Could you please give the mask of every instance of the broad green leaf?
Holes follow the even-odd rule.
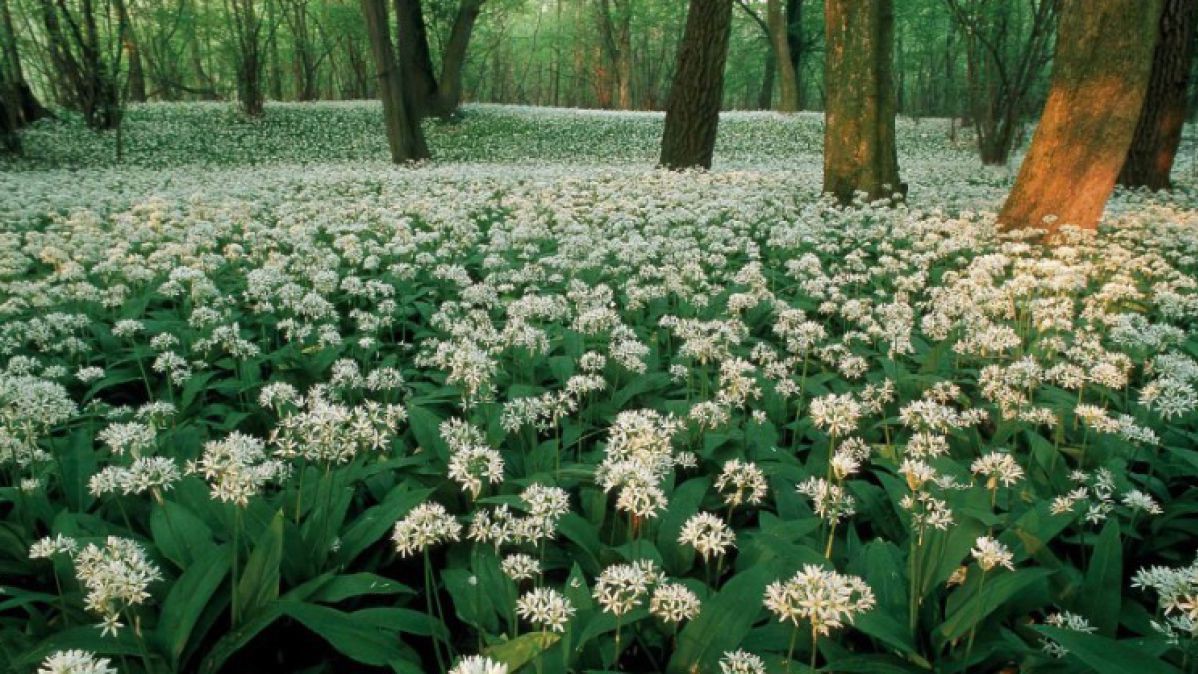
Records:
[[[705,477],[698,477],[687,481],[677,487],[671,495],[668,508],[661,517],[657,538],[657,547],[661,554],[665,570],[672,575],[680,575],[690,568],[695,556],[694,549],[678,543],[678,534],[685,521],[697,512],[709,486],[709,480]]]
[[[1118,523],[1113,519],[1109,519],[1095,543],[1077,606],[1077,611],[1088,619],[1103,635],[1114,637],[1118,628],[1123,587],[1122,568],[1122,547]]]
[[[159,505],[154,507],[150,521],[151,531],[155,544],[163,556],[175,563],[181,569],[186,569],[198,558],[207,554],[214,546],[212,531],[203,521],[184,506],[171,500],[165,500]]]
[[[684,674],[694,671],[718,671],[718,659],[724,651],[735,649],[751,628],[762,609],[761,601],[765,588],[774,578],[774,570],[768,563],[752,567],[732,577],[715,596],[705,601],[698,616],[686,626],[678,636],[677,646],[666,670],[671,674]]]
[[[155,636],[164,652],[168,653],[173,664],[177,665],[194,628],[202,613],[222,584],[231,564],[230,545],[210,548],[207,553],[195,561],[173,584],[163,604]]]
[[[529,663],[559,640],[560,635],[553,633],[532,632],[504,642],[483,650],[485,655],[507,665],[509,672],[517,672],[520,668]]]
[[[43,659],[56,651],[78,649],[106,656],[134,656],[142,653],[132,629],[121,630],[116,636],[102,636],[101,631],[94,625],[90,624],[74,627],[70,627],[54,633],[29,651],[19,655],[14,662],[19,671],[31,671]]]
[[[414,594],[414,590],[403,584],[373,573],[363,572],[361,573],[341,575],[333,577],[311,596],[310,601],[317,603],[335,603],[351,598],[370,595]]]
[[[269,525],[264,529],[247,561],[238,583],[237,612],[240,620],[246,620],[278,598],[280,575],[279,569],[283,546],[283,518],[281,510],[276,512]]]
[[[381,629],[371,622],[356,620],[354,614],[319,605],[296,602],[284,601],[279,603],[282,612],[318,634],[338,651],[354,660],[368,665],[381,666],[403,655],[393,631]]]
[[[1069,658],[1076,658],[1097,674],[1127,674],[1131,672],[1138,674],[1177,674],[1177,670],[1162,661],[1152,653],[1126,641],[1117,641],[1108,637],[1044,625],[1033,627],[1038,631],[1067,649],[1070,653]]]
[[[984,584],[971,579],[969,583],[958,591],[965,593],[964,600],[958,602],[937,630],[937,636],[945,641],[958,639],[996,610],[1003,608],[1010,598],[1023,591],[1052,574],[1051,570],[1040,568],[1028,568],[1011,572],[989,571]],[[975,566],[970,569],[970,574],[980,574],[979,569]],[[1051,602],[1051,598],[1046,593],[1043,599],[1046,604]]]
[[[397,486],[389,493],[383,502],[366,510],[350,523],[341,535],[341,545],[336,557],[341,564],[348,564],[369,547],[374,544],[386,534],[398,520],[419,503],[427,499],[432,490],[424,489],[408,491],[405,486]]]

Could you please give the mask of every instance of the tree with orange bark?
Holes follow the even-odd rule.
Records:
[[[1163,0],[1107,0],[1097,3],[1086,0],[1063,0],[1050,90],[1033,142],[998,219],[1002,229],[1043,228],[1051,234],[1065,224],[1095,229],[1131,145],[1148,86]]]

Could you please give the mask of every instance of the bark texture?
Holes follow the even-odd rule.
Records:
[[[730,37],[732,0],[690,0],[684,35],[679,47],[676,71],[667,105],[660,163],[662,167],[673,169],[711,168],[722,97],[725,65]]]
[[[895,141],[895,94],[893,80],[894,16],[892,0],[872,0],[864,4],[853,0],[827,0],[825,5],[826,23],[826,104],[823,191],[834,194],[842,204],[852,203],[856,192],[864,192],[872,200],[891,197],[895,193],[905,194],[906,186],[900,182]]]
[[[1052,234],[1065,224],[1095,229],[1129,150],[1148,86],[1162,0],[1106,0],[1098,4],[1087,0],[1063,0],[1050,91],[1029,151],[998,219],[1003,229],[1041,228]]]
[[[429,154],[418,119],[414,114],[407,99],[401,69],[396,59],[389,28],[386,0],[362,0],[363,11],[377,74],[379,96],[382,101],[389,147],[393,163],[404,163],[428,158]]]
[[[782,0],[767,0],[767,21],[769,34],[778,76],[780,95],[777,110],[786,113],[798,111],[799,104],[795,63],[790,52],[788,33],[790,23],[786,15]]]
[[[462,89],[462,70],[465,63],[469,43],[484,0],[460,0],[441,59],[441,71],[439,79],[434,70],[421,0],[394,0],[397,16],[399,60],[410,106],[417,116],[449,116],[460,106]]]
[[[1171,189],[1170,174],[1180,141],[1187,110],[1187,92],[1195,29],[1198,18],[1198,0],[1165,0],[1159,24],[1159,30],[1147,92],[1130,149],[1117,181],[1127,187],[1144,187],[1154,190]]]

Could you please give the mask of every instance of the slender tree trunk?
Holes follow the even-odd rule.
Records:
[[[399,62],[402,69],[402,79],[406,88],[406,97],[412,110],[420,117],[435,113],[438,84],[434,73],[421,0],[395,0]]]
[[[789,23],[784,11],[783,0],[767,0],[767,18],[768,30],[776,64],[780,93],[777,109],[781,112],[790,113],[798,110],[798,100],[797,81],[794,61],[792,60],[788,38]]]
[[[1064,224],[1095,229],[1129,150],[1148,86],[1162,5],[1161,0],[1108,0],[1100,4],[1082,0],[1063,0],[1051,88],[1031,146],[998,220],[1003,229],[1042,228],[1053,234]]]
[[[786,39],[790,56],[792,61],[795,78],[796,109],[800,110],[804,109],[803,82],[803,72],[802,68],[804,47],[802,36],[802,21],[804,0],[786,0],[786,12],[787,24]]]
[[[0,18],[2,30],[0,37],[3,44],[3,59],[7,62],[8,74],[4,86],[0,91],[6,94],[6,114],[13,116],[14,130],[51,114],[37,99],[26,81],[16,39],[16,32],[8,0],[0,0]]]
[[[1198,0],[1165,0],[1159,26],[1159,40],[1154,52],[1152,69],[1147,92],[1130,149],[1117,181],[1127,187],[1146,187],[1153,190],[1170,189],[1170,174],[1180,141],[1187,108],[1186,96],[1192,57],[1195,26],[1198,21]]]
[[[407,91],[404,87],[402,71],[397,62],[391,40],[386,0],[361,0],[378,79],[378,89],[382,103],[392,161],[396,163],[404,163],[429,158],[429,152],[425,142],[418,118],[413,112],[407,99]]]
[[[437,96],[436,115],[447,116],[455,112],[460,105],[462,96],[462,74],[468,51],[468,47],[483,0],[461,0],[442,59],[441,78],[437,88]]]
[[[824,152],[824,192],[833,193],[842,204],[852,203],[856,192],[864,192],[869,200],[888,198],[897,193],[905,196],[906,187],[899,179],[894,123],[895,101],[893,77],[894,17],[892,0],[876,0],[861,4],[853,0],[827,0],[825,4],[826,22],[826,114]]]
[[[776,58],[772,50],[766,54],[762,82],[758,97],[757,108],[761,110],[768,110],[772,109],[772,104],[776,65]]]
[[[618,83],[618,102],[620,109],[629,110],[633,107],[632,87],[633,71],[633,59],[631,37],[631,9],[626,2],[620,4],[621,15],[616,26],[616,64]]]
[[[723,90],[724,71],[730,37],[732,0],[690,0],[684,35],[679,46],[677,67],[667,105],[660,163],[664,168],[683,169],[696,167],[711,168]]]

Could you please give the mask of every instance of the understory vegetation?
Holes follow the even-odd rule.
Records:
[[[376,104],[268,105],[263,119],[247,123],[222,104],[133,105],[124,123],[125,164],[113,165],[110,140],[68,120],[39,122],[23,134],[26,157],[0,171],[0,654],[13,672],[650,672],[1034,672],[1198,672],[1198,338],[1198,200],[1184,149],[1171,194],[1118,190],[1098,232],[1062,229],[1063,244],[1044,248],[1024,232],[998,233],[994,215],[1012,180],[1006,169],[979,169],[970,137],[949,142],[947,120],[898,120],[910,206],[883,201],[845,209],[819,193],[821,116],[725,113],[713,172],[655,171],[660,115],[468,106],[458,122],[425,121],[436,162],[403,169],[389,165]]]

